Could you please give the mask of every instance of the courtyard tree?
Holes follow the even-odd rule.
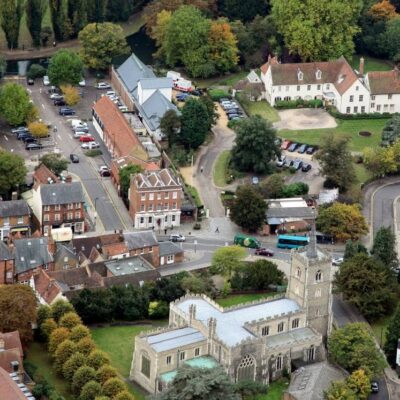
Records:
[[[51,57],[48,69],[48,75],[50,80],[53,85],[58,86],[62,84],[66,84],[77,85],[81,81],[83,74],[83,63],[80,57],[76,52],[70,50],[64,49],[59,50]]]
[[[137,174],[142,172],[142,168],[138,165],[133,164],[129,164],[119,169],[120,191],[124,198],[128,198],[128,193],[130,185],[131,175]]]
[[[95,370],[91,367],[84,365],[77,369],[75,373],[74,374],[72,381],[72,389],[74,393],[79,394],[81,390],[86,383],[90,381],[95,380],[95,376],[96,374]]]
[[[57,372],[61,374],[63,370],[63,367],[65,363],[76,351],[76,344],[70,340],[68,339],[59,344],[54,354],[54,366]]]
[[[392,145],[387,147],[366,148],[363,153],[363,163],[368,171],[376,178],[385,176],[386,175],[397,172],[398,168],[398,162],[396,158],[395,146]]]
[[[82,320],[76,312],[68,312],[62,316],[59,322],[59,327],[64,327],[70,330],[76,326],[80,324],[82,324]]]
[[[272,126],[270,122],[257,115],[243,120],[234,127],[236,135],[235,144],[232,150],[232,161],[237,168],[241,171],[260,173],[268,173],[271,169],[271,162],[275,157],[280,155],[280,150],[276,144],[276,131]]]
[[[396,18],[398,15],[396,11],[396,7],[388,0],[383,0],[381,1],[376,3],[372,5],[368,12],[369,15],[376,21],[382,20],[387,21]]]
[[[86,357],[90,354],[90,352],[96,348],[96,345],[93,340],[90,336],[85,336],[77,342],[77,351],[81,353]]]
[[[73,306],[72,305],[72,304],[65,300],[60,300],[55,301],[51,306],[51,317],[58,323],[61,317],[68,312],[75,311]]]
[[[366,373],[364,369],[360,368],[352,372],[352,373],[347,379],[347,384],[350,389],[355,393],[357,399],[362,400],[366,400],[371,392],[371,384],[369,376]]]
[[[96,381],[98,381],[102,386],[108,379],[112,378],[117,377],[117,370],[113,367],[108,364],[106,364],[102,366],[96,371]]]
[[[290,53],[300,56],[303,61],[317,61],[334,59],[343,56],[351,57],[354,52],[354,45],[353,38],[359,31],[357,24],[363,5],[362,0],[355,0],[350,2],[346,0],[289,0],[285,1],[277,0],[271,0],[272,15],[279,32],[284,38],[286,46]]]
[[[86,337],[89,337],[90,339],[91,334],[89,328],[82,324],[80,324],[75,326],[71,329],[69,337],[73,342],[77,343],[81,340]]]
[[[400,306],[397,306],[396,312],[391,319],[387,327],[385,334],[386,342],[385,340],[384,350],[388,361],[390,365],[394,368],[396,365],[396,358],[398,342],[399,337],[400,333]]]
[[[260,188],[262,195],[266,198],[272,199],[281,197],[281,195],[285,186],[285,182],[284,177],[280,174],[276,173],[278,174],[273,174],[269,176],[266,180],[261,183]]]
[[[350,205],[342,203],[336,202],[330,206],[320,209],[316,222],[317,224],[317,229],[320,231],[334,236],[336,240],[342,241],[351,240],[358,240],[369,231],[366,222],[359,205],[355,204]]]
[[[106,364],[110,364],[110,359],[108,355],[104,352],[100,350],[97,349],[92,351],[89,355],[87,359],[87,365],[93,367],[96,371],[101,367]]]
[[[61,154],[57,153],[48,153],[41,157],[40,160],[47,168],[51,170],[54,174],[59,175],[64,171],[68,169],[69,161],[62,156]],[[74,311],[69,311],[72,312]]]
[[[346,190],[354,183],[356,178],[355,173],[354,166],[352,162],[352,157],[348,147],[349,138],[328,134],[322,138],[320,145],[320,149],[314,157],[319,161],[322,173],[330,184],[337,187],[341,190]]]
[[[64,364],[62,370],[63,376],[70,382],[72,382],[73,376],[76,371],[77,370],[82,366],[86,364],[86,358],[83,354],[79,352],[74,352],[76,353],[72,354]]]
[[[124,391],[118,393],[114,398],[116,400],[135,400],[135,397],[131,394],[130,394],[128,390],[124,390]]]
[[[9,49],[17,49],[19,36],[20,24],[24,9],[24,0],[0,0],[0,15],[1,27],[3,30],[6,38],[7,44]]]
[[[26,22],[27,26],[32,38],[33,44],[35,47],[39,47],[41,43],[41,39],[40,36],[42,28],[42,22],[48,7],[48,0],[27,0],[25,5],[26,17]]]
[[[346,381],[342,380],[344,381],[335,381],[331,382],[331,384],[328,390],[324,391],[324,399],[327,400],[357,400],[354,393],[349,387]]]
[[[82,388],[79,399],[82,400],[94,400],[98,398],[102,393],[102,388],[100,384],[94,380],[91,380],[86,383],[85,384]]]
[[[230,217],[232,221],[244,229],[255,232],[263,226],[266,216],[267,204],[262,197],[254,187],[249,185],[239,186],[236,192],[236,196],[232,203],[230,211]]]
[[[39,325],[40,327],[40,334],[41,340],[45,341],[47,342],[51,333],[58,327],[56,323],[53,318],[49,318],[45,320]]]
[[[165,112],[164,116],[160,119],[160,128],[163,133],[167,136],[168,140],[168,146],[170,147],[178,141],[178,136],[181,126],[181,120],[179,116],[176,111],[172,109]]]
[[[64,84],[60,86],[60,88],[63,94],[65,102],[68,106],[72,106],[78,104],[81,98],[79,92],[77,88],[71,85],[68,84]]]
[[[60,327],[53,330],[50,335],[48,343],[48,349],[50,353],[50,354],[54,354],[57,349],[58,346],[64,341],[68,339],[69,339],[69,330],[66,328]]]
[[[27,173],[27,169],[23,158],[16,154],[5,151],[0,150],[0,193],[5,199],[9,199],[12,191],[16,189],[21,185],[25,184],[25,178]]]
[[[78,36],[81,47],[81,55],[85,65],[89,68],[99,70],[106,70],[111,64],[114,57],[120,56],[129,53],[128,47],[123,30],[120,26],[115,24],[106,22],[107,23],[94,23],[86,25],[80,32]]]
[[[0,285],[0,332],[6,333],[7,332],[18,331],[22,341],[26,342],[32,339],[32,323],[36,321],[36,297],[31,287],[27,285],[14,284],[16,285]]]
[[[396,250],[396,238],[391,228],[392,227],[381,227],[377,232],[375,236],[371,254],[383,263],[383,264],[392,269],[397,268],[399,263],[398,256]]]
[[[396,283],[395,276],[391,270],[379,260],[378,260],[363,253],[359,253],[350,259],[346,259],[341,265],[339,270],[336,275],[335,282],[337,288],[343,295],[344,300],[356,306],[363,315],[369,320],[374,320],[388,313],[393,309],[394,299],[394,291]]]
[[[31,106],[29,95],[26,89],[22,85],[15,83],[10,82],[3,85],[0,90],[0,113],[3,118],[11,125],[20,125],[24,123],[26,119]]]
[[[116,377],[107,380],[103,385],[103,393],[111,398],[115,398],[118,394],[126,390],[126,386],[124,382],[120,379]]]
[[[235,271],[239,268],[247,254],[246,249],[242,247],[234,245],[235,246],[230,246],[218,248],[214,253],[212,259],[211,268],[212,274],[219,274],[223,276],[229,280],[232,276]]]
[[[361,253],[368,254],[368,250],[360,241],[356,241],[348,240],[346,242],[344,256],[343,255],[344,260],[350,259],[359,253]]]
[[[28,124],[28,128],[33,137],[40,138],[47,137],[49,132],[49,128],[48,127],[45,123],[38,121],[34,121]]]

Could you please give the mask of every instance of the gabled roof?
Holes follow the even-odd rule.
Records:
[[[78,261],[78,257],[73,250],[69,247],[65,245],[57,243],[57,247],[56,252],[54,258],[55,262],[62,261],[67,257],[74,260]]]
[[[183,249],[174,243],[169,241],[164,241],[166,242],[159,242],[159,253],[160,257],[162,256],[173,255],[183,253]]]
[[[72,245],[74,249],[77,253],[81,252],[86,258],[89,258],[91,254],[93,247],[100,251],[101,251],[103,246],[108,245],[115,243],[119,243],[124,241],[123,236],[119,233],[113,233],[104,235],[85,237],[77,237],[72,239]]]
[[[133,52],[122,65],[116,70],[118,74],[130,92],[132,92],[137,86],[139,80],[143,78],[155,78],[155,75],[151,69],[144,64],[142,62]]]
[[[50,180],[54,182],[60,182],[60,179],[49,169],[42,162],[36,170],[35,170],[33,175],[34,179],[37,183],[48,184],[49,184]]]
[[[15,249],[15,269],[18,274],[44,265],[49,263],[53,261],[53,255],[49,253],[48,244],[48,237],[35,238],[31,238],[25,239],[19,239],[14,241]]]
[[[19,354],[23,355],[23,352],[19,331],[11,331],[13,332],[0,333],[0,339],[4,339],[4,348],[5,350],[12,349],[16,349],[21,353]]]
[[[0,217],[4,218],[6,217],[21,216],[30,215],[30,210],[28,204],[25,200],[12,200],[10,201],[1,201],[0,204]]]
[[[0,367],[0,398],[2,399],[23,400],[27,399],[17,384],[4,369]]]
[[[112,163],[116,165],[118,169],[120,169],[131,164],[135,165],[137,164],[141,166],[144,170],[155,171],[160,169],[160,167],[154,162],[144,161],[133,156],[125,156],[117,159],[112,159]]]
[[[140,79],[140,84],[143,89],[155,89],[168,88],[172,88],[173,84],[173,82],[172,78],[163,77],[165,78],[160,77],[162,78],[144,78]]]
[[[157,246],[158,244],[156,237],[153,231],[143,231],[139,232],[127,232],[123,234],[128,248],[130,250],[138,249],[147,247],[152,246]]]
[[[53,302],[60,293],[62,293],[62,289],[56,280],[48,275],[46,271],[39,269],[37,273],[34,276],[34,285],[36,291],[45,302],[49,305]]]
[[[62,183],[43,185],[40,186],[40,192],[42,203],[42,205],[53,205],[62,204],[81,203],[85,202],[82,186],[80,182],[73,182],[71,183]]]
[[[0,241],[0,260],[9,260],[14,258],[12,252],[8,246],[2,241]]]
[[[134,175],[133,178],[135,181],[138,188],[166,188],[172,186],[181,186],[181,185],[170,169],[163,169],[158,171],[147,171]]]
[[[400,94],[400,73],[398,69],[395,69],[391,71],[367,72],[367,79],[369,84],[370,90],[371,95],[390,94]]]

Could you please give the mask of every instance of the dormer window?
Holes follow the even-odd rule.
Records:
[[[297,72],[298,78],[298,80],[301,80],[299,81],[303,80],[303,74],[301,70],[299,68]]]
[[[322,75],[321,69],[320,71],[319,68],[316,72],[316,79],[319,80],[321,79]]]

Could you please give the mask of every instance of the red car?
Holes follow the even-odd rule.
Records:
[[[256,249],[255,254],[256,255],[271,257],[275,256],[274,255],[274,252],[271,250],[264,248],[258,248],[260,249]]]
[[[85,136],[82,136],[79,138],[80,142],[92,142],[96,140],[91,136],[89,135],[83,135]]]
[[[292,143],[292,142],[288,140],[284,140],[281,145],[281,149],[286,150],[287,150]]]

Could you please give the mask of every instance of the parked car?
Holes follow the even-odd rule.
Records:
[[[302,168],[303,162],[300,160],[295,160],[293,163],[292,167],[293,165],[293,167],[296,171]]]
[[[343,263],[344,259],[343,257],[335,257],[337,258],[333,258],[332,263],[333,266],[339,266]]]
[[[194,89],[196,90],[192,90],[191,93],[193,96],[201,96],[203,93],[201,89]]]
[[[25,149],[29,151],[34,150],[39,150],[43,148],[42,144],[36,143],[28,143],[27,145],[26,143]]]
[[[237,104],[232,102],[230,103],[224,103],[222,106],[222,108],[226,111],[230,109],[239,108]]]
[[[111,176],[111,172],[109,168],[106,166],[104,165],[99,168],[99,173],[101,177],[107,177]]]
[[[226,98],[220,98],[219,103],[221,104],[225,102],[230,102],[230,99]]]
[[[307,172],[311,170],[312,168],[311,164],[303,164],[302,169],[301,167],[302,172]]]
[[[30,78],[28,78],[27,81],[27,85],[34,85],[34,79]]]
[[[72,163],[79,163],[79,159],[78,155],[71,153],[70,155],[70,159]]]
[[[306,144],[302,144],[298,149],[297,152],[301,154],[304,154],[306,152],[307,146]]]
[[[185,93],[181,93],[176,96],[176,100],[181,102],[185,102],[186,100],[189,96],[189,94]]]
[[[29,132],[28,128],[23,126],[22,126],[15,128],[11,130],[12,135],[13,134],[17,134],[23,132]]]
[[[59,114],[63,116],[75,115],[76,113],[74,109],[67,107],[63,107],[59,109]]]
[[[288,148],[287,150],[290,152],[294,152],[298,146],[298,143],[292,143]]]
[[[54,100],[59,99],[63,99],[64,97],[64,96],[58,93],[51,93],[49,97],[50,99]]]
[[[82,79],[78,84],[79,86],[84,87],[86,86],[86,82],[85,79]]]
[[[123,113],[125,113],[129,112],[128,107],[124,105],[120,105],[119,107],[118,105],[119,110]]]
[[[238,114],[228,114],[228,120],[240,119],[242,117]]]
[[[281,149],[285,150],[289,149],[288,148],[292,143],[292,142],[288,140],[284,140],[281,145]]]
[[[311,155],[315,152],[316,148],[311,146],[309,146],[306,151],[306,154],[310,154]]]
[[[75,132],[83,132],[87,133],[89,132],[89,128],[88,127],[83,125],[81,125],[74,127],[72,130]]]
[[[112,90],[110,90],[106,92],[106,96],[110,96],[108,97],[112,96],[116,96],[116,92]]]
[[[274,256],[274,252],[271,250],[264,248],[260,248],[255,250],[255,255],[259,255],[263,256],[272,257]]]
[[[60,89],[55,86],[52,86],[47,90],[48,94],[55,94],[53,93],[61,94],[61,93]]]
[[[277,159],[276,164],[277,167],[283,167],[286,161],[286,156],[282,155],[281,156],[281,157]]]
[[[182,234],[174,233],[176,234],[171,234],[169,238],[171,240],[169,241],[176,242],[185,242],[185,236],[181,235]]]
[[[28,136],[23,138],[23,141],[25,144],[30,143],[37,143],[38,141],[38,139],[32,136]]]
[[[227,115],[231,114],[235,114],[242,115],[242,111],[238,108],[234,107],[236,108],[232,108],[225,110],[225,111]]]
[[[86,136],[88,133],[89,132],[81,131],[75,131],[73,137],[77,139],[81,138],[82,136]]]
[[[30,132],[28,131],[24,131],[26,132],[21,132],[17,134],[17,140],[22,140],[27,137],[31,137],[32,136]]]
[[[111,85],[105,82],[99,82],[96,86],[97,89],[111,89]]]
[[[92,142],[96,140],[90,135],[82,135],[82,137],[81,135],[79,139],[81,143],[85,142]]]
[[[65,106],[66,104],[65,100],[62,98],[58,99],[55,99],[53,102],[55,106]]]
[[[252,184],[254,185],[258,185],[259,183],[259,178],[257,176],[253,176],[252,179]]]
[[[89,149],[93,149],[98,148],[100,147],[99,143],[93,141],[91,142],[86,142],[82,143],[81,148],[86,150]]]
[[[371,392],[374,393],[378,393],[379,391],[379,383],[376,381],[371,381]]]
[[[78,119],[74,119],[70,120],[71,125],[73,129],[77,127],[88,127],[88,124],[87,123],[82,121]]]
[[[43,75],[43,83],[45,86],[49,86],[50,85],[50,81],[49,77],[45,75],[44,77]]]

